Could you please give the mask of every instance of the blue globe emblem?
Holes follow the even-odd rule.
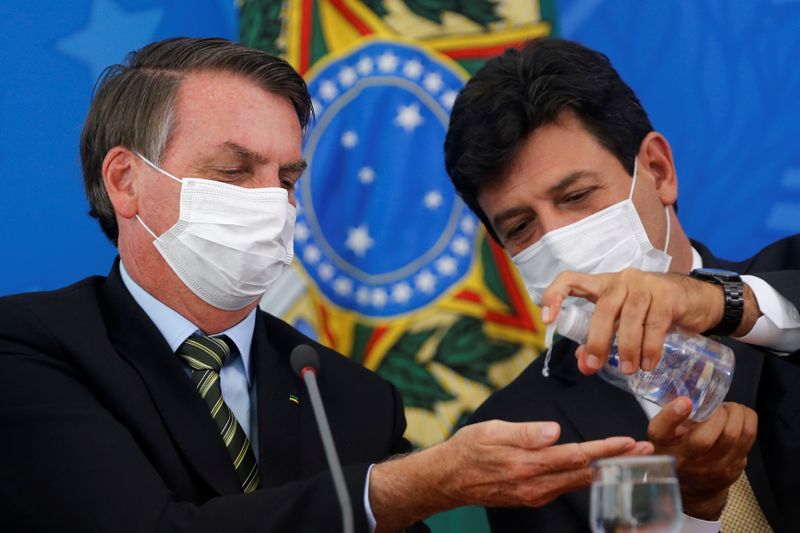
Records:
[[[373,41],[326,65],[308,83],[317,117],[305,139],[304,154],[309,165],[298,186],[298,215],[295,233],[296,254],[323,294],[335,304],[368,316],[389,316],[412,311],[436,300],[466,274],[473,260],[477,219],[455,193],[444,168],[443,146],[450,110],[464,81],[456,71],[418,47],[390,42]]]

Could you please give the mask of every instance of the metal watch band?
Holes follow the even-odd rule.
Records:
[[[742,281],[722,281],[721,285],[723,289],[724,297],[724,310],[722,319],[715,327],[705,332],[705,335],[724,336],[730,336],[739,326],[743,318],[744,304],[744,287]]]

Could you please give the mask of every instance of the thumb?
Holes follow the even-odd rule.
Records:
[[[648,435],[651,442],[658,446],[663,446],[667,445],[678,436],[677,433],[679,426],[689,418],[692,408],[692,401],[687,397],[678,397],[665,406],[663,410],[656,416],[651,421],[648,427]]]
[[[554,422],[535,422],[517,423],[494,421],[495,425],[493,429],[495,444],[534,450],[540,449],[554,444],[557,440],[560,434],[560,427],[558,423]]]

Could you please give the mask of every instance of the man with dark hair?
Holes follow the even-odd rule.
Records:
[[[312,109],[304,81],[285,61],[225,40],[177,38],[151,44],[106,72],[95,94],[81,138],[81,156],[91,212],[120,253],[108,277],[92,277],[57,291],[0,298],[0,531],[153,531],[236,532],[336,531],[340,524],[334,488],[303,382],[294,375],[288,358],[296,346],[309,344],[320,354],[321,370],[319,381],[352,500],[357,531],[425,528],[414,523],[433,513],[466,504],[540,505],[563,492],[588,485],[592,459],[624,453],[650,453],[653,446],[623,437],[588,443],[550,446],[558,437],[558,424],[489,422],[462,430],[446,442],[417,453],[381,462],[384,458],[408,451],[402,402],[393,386],[346,358],[312,341],[280,320],[258,310],[259,299],[292,260],[295,212],[294,185],[305,167],[300,144]]]
[[[506,388],[493,394],[473,415],[471,422],[497,418],[510,421],[557,420],[562,424],[561,442],[579,442],[618,433],[652,440],[657,452],[675,455],[685,515],[684,531],[720,531],[765,531],[797,531],[800,527],[800,511],[793,501],[800,488],[800,399],[796,390],[800,369],[787,355],[800,347],[798,272],[800,265],[800,238],[792,237],[771,245],[746,262],[718,260],[703,244],[688,239],[676,215],[677,177],[668,140],[655,131],[634,92],[621,80],[606,56],[570,41],[544,38],[489,61],[467,84],[455,101],[445,144],[447,170],[458,192],[510,254],[550,330],[562,306],[578,305],[594,312],[588,339],[582,346],[562,338]],[[736,353],[736,369],[727,401],[707,422],[687,423],[692,407],[688,398],[678,398],[663,409],[626,393],[591,375],[605,363],[613,337],[617,335],[622,371],[653,370],[660,357],[666,331],[674,323],[693,331],[723,336]],[[564,495],[538,509],[488,508],[493,531],[588,531],[588,489]]]

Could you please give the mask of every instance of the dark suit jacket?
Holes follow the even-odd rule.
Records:
[[[368,531],[362,495],[369,464],[410,448],[404,439],[405,421],[401,399],[392,385],[344,357],[308,339],[287,324],[261,311],[257,313],[252,351],[252,366],[256,379],[260,466],[263,478],[261,490],[243,496],[229,455],[207,408],[161,334],[126,290],[116,265],[108,278],[92,277],[59,291],[19,295],[0,299],[0,531],[131,531],[242,532],[339,531],[341,517],[307,391],[290,367],[289,354],[297,344],[307,343],[317,348],[321,361],[319,383],[353,503],[357,531]],[[299,405],[288,400],[290,393],[300,398]]]
[[[759,414],[759,430],[757,440],[748,457],[747,474],[761,507],[776,533],[800,531],[800,507],[797,503],[800,492],[800,367],[794,354],[787,360],[742,343],[726,340],[736,353],[736,366],[732,386],[726,399],[754,408]],[[548,379],[542,376],[543,358],[537,359],[510,385],[492,395],[474,414],[470,423],[497,418],[511,421],[556,420],[563,426],[559,443],[586,441],[617,435],[628,435],[640,440],[647,440],[648,419],[634,396],[610,385],[597,376],[587,377],[579,372],[574,355],[575,343],[565,339],[556,343],[553,349]],[[493,532],[543,532],[564,533],[589,531],[589,488],[561,496],[542,508],[487,509]],[[800,267],[800,237],[793,237],[774,244],[747,261],[736,263],[716,259],[701,243],[692,242],[703,258],[704,266],[728,269],[742,273],[756,273],[800,308],[800,271],[785,270]]]

